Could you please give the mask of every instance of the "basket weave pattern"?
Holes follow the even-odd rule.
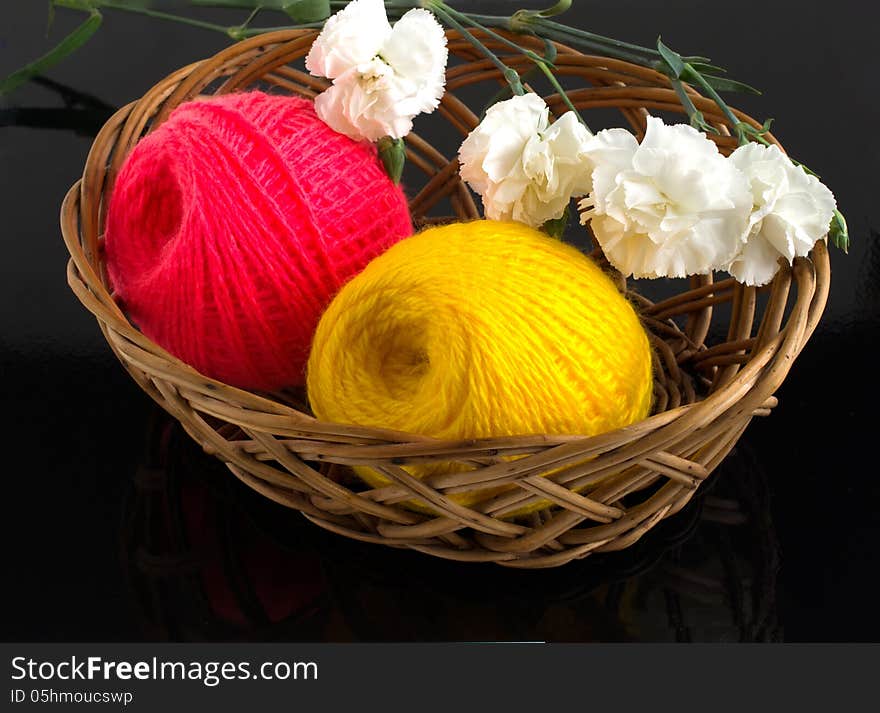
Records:
[[[596,437],[535,435],[450,443],[402,433],[319,422],[293,394],[254,394],[205,378],[146,338],[128,320],[111,296],[103,259],[104,208],[117,171],[137,141],[181,103],[200,95],[242,90],[257,85],[313,98],[327,84],[290,64],[304,57],[317,33],[310,31],[279,31],[236,44],[209,59],[182,68],[116,113],[97,136],[80,180],[71,189],[62,206],[62,232],[71,255],[67,278],[74,293],[95,317],[115,354],[139,385],[182,424],[189,434],[247,485],[331,531],[364,541],[414,549],[440,557],[526,568],[552,567],[596,553],[629,547],[658,522],[681,509],[737,441],[753,417],[769,414],[776,402],[774,395],[822,316],[830,282],[828,254],[823,241],[790,268],[783,267],[764,294],[730,279],[692,278],[678,295],[653,303],[632,290],[626,294],[639,306],[655,350],[655,408],[648,420]],[[683,112],[665,76],[625,62],[582,54],[558,45],[557,73],[581,82],[568,96],[580,110],[615,107],[640,139],[650,111]],[[472,196],[457,174],[458,165],[414,133],[406,137],[408,161],[426,175],[422,186],[410,186],[412,215],[418,225],[437,221],[426,215],[447,198],[458,220],[480,217]],[[498,71],[451,30],[447,91],[438,112],[462,138],[477,124],[477,116],[455,94],[466,86],[482,82],[493,95],[502,82]],[[713,138],[726,153],[736,146],[715,104],[692,91],[693,103],[722,134]],[[417,481],[403,468],[408,464],[435,461],[463,463],[472,469]],[[393,484],[372,490],[351,475],[347,466],[369,466]],[[496,490],[506,483],[512,487],[469,508],[448,497],[463,491]],[[528,60],[486,37],[482,40],[522,74],[529,68]],[[504,516],[538,500],[550,500],[555,506],[517,521]],[[714,319],[722,312],[726,337],[707,345]],[[401,505],[414,499],[429,503],[435,515],[421,514]],[[558,95],[546,97],[554,114],[566,110]],[[539,40],[510,36],[539,52],[544,47]]]

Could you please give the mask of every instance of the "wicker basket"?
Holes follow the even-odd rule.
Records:
[[[695,278],[677,283],[681,293],[653,302],[631,290],[628,294],[640,307],[656,352],[654,412],[648,419],[617,431],[592,437],[538,435],[449,443],[401,433],[318,422],[293,394],[254,394],[202,377],[141,334],[113,301],[104,268],[102,245],[105,201],[123,159],[145,132],[158,125],[175,106],[200,94],[230,92],[257,85],[311,97],[327,85],[290,64],[305,56],[316,34],[312,31],[279,31],[233,45],[212,58],[181,68],[114,115],[100,132],[87,159],[83,178],[72,187],[62,206],[62,231],[71,255],[67,276],[73,292],[96,317],[107,341],[129,373],[208,452],[223,460],[239,479],[272,500],[302,512],[310,521],[341,535],[458,560],[491,562],[519,568],[553,567],[588,555],[626,548],[664,518],[680,510],[739,439],[753,417],[768,414],[777,401],[773,396],[820,319],[829,289],[829,263],[825,241],[818,242],[810,257],[783,268],[766,291],[746,287],[731,279]],[[582,54],[559,45],[557,72],[580,83],[569,95],[580,110],[616,107],[636,134],[642,136],[649,110],[682,113],[669,81],[659,73],[624,62]],[[474,199],[458,176],[457,163],[413,133],[407,139],[408,161],[427,176],[419,191],[410,181],[411,209],[417,224],[435,221],[426,215],[447,204],[460,220],[479,217]],[[451,31],[447,92],[437,113],[462,137],[477,123],[477,116],[457,97],[479,82],[490,97],[502,83],[498,71]],[[402,467],[410,463],[428,461],[466,462],[477,469],[418,481]],[[714,103],[692,91],[694,103],[722,134],[715,139],[725,152],[736,145]],[[502,494],[466,508],[449,495],[512,483]],[[370,466],[394,484],[369,490],[346,466]],[[517,521],[503,516],[529,501],[551,500],[555,506]],[[527,59],[484,37],[489,45],[522,73],[530,67]],[[430,503],[435,515],[419,514],[401,504],[414,498]],[[558,95],[546,97],[552,111],[565,111]],[[511,36],[540,51],[544,45],[532,38]]]

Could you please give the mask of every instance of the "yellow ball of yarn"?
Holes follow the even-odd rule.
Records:
[[[481,220],[429,228],[400,242],[375,259],[337,294],[319,323],[307,368],[307,389],[312,409],[319,419],[340,423],[387,428],[446,440],[533,434],[573,434],[594,435],[631,424],[648,416],[652,395],[651,349],[635,309],[594,262],[574,248],[519,223]],[[427,464],[406,467],[416,478],[450,470],[450,466]],[[468,505],[499,492],[486,490],[453,494],[454,500]],[[389,482],[371,470],[357,469],[362,478],[376,487]]]

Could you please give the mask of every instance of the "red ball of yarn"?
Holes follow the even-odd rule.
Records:
[[[137,144],[120,170],[109,204],[105,242],[108,273],[115,295],[136,325],[152,340],[205,375],[238,387],[268,390],[302,384],[310,344],[321,313],[341,286],[388,246],[413,232],[404,192],[387,177],[372,146],[336,133],[317,117],[311,101],[250,91],[183,103],[160,126]]]

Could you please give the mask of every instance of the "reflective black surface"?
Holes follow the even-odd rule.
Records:
[[[93,42],[49,74],[56,83],[28,85],[0,104],[0,203],[3,219],[0,265],[0,383],[3,395],[3,638],[10,640],[262,639],[317,640],[880,640],[878,560],[880,486],[876,466],[880,284],[877,62],[872,48],[876,21],[862,3],[742,3],[708,12],[702,3],[582,3],[568,21],[647,45],[661,32],[666,42],[684,51],[708,53],[735,77],[764,88],[765,96],[735,102],[758,116],[775,116],[777,135],[831,185],[849,219],[854,244],[849,257],[834,250],[831,299],[824,319],[779,393],[780,405],[768,419],[758,419],[693,504],[624,552],[585,560],[556,570],[523,573],[492,566],[454,564],[412,553],[354,543],[320,531],[297,515],[251,492],[191,443],[176,424],[153,406],[116,363],[94,322],[68,290],[57,215],[62,195],[81,169],[93,135],[111,108],[132,100],[171,70],[226,46],[224,36],[112,13]],[[45,3],[6,1],[0,9],[0,76],[44,50]],[[55,39],[79,18],[59,11]],[[238,21],[240,15],[220,14],[224,23]],[[487,13],[505,5],[480,2]]]

